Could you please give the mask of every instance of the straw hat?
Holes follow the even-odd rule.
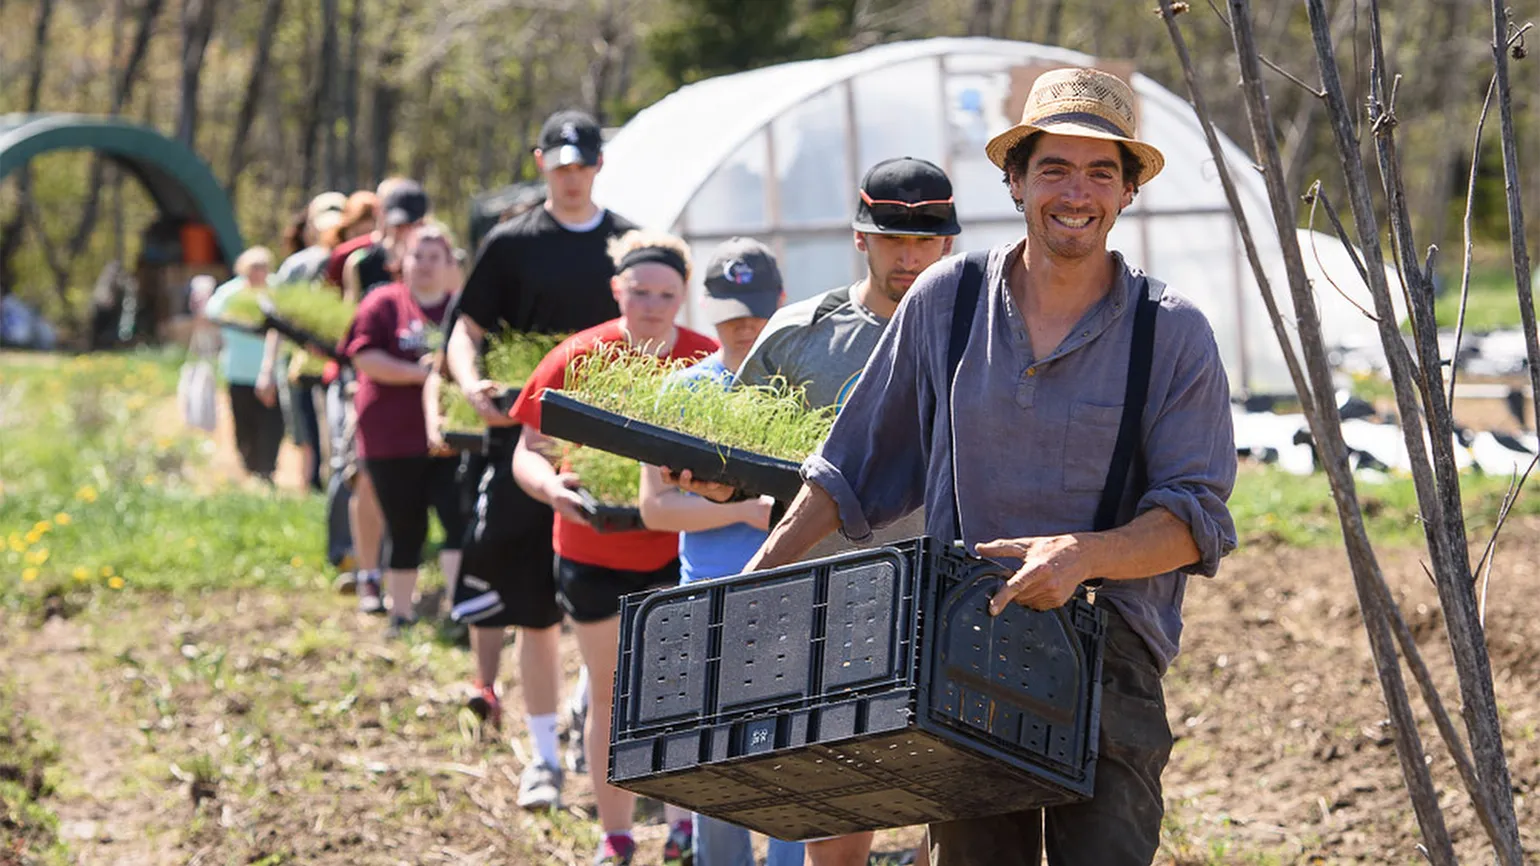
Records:
[[[990,140],[986,147],[986,154],[996,166],[1003,169],[1006,155],[1012,146],[1033,133],[1042,132],[1123,142],[1144,164],[1137,184],[1143,185],[1159,173],[1164,166],[1164,157],[1158,149],[1137,139],[1134,110],[1135,96],[1129,85],[1115,75],[1090,68],[1063,68],[1046,72],[1036,79],[1027,98],[1020,123]]]

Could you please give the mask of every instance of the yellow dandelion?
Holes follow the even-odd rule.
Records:
[[[100,570],[101,576],[107,578],[113,577],[115,573],[113,567],[109,566],[102,566]]]
[[[79,582],[84,582],[89,578],[90,574],[89,570],[82,566],[78,566],[73,569],[72,575],[75,580]]]
[[[38,569],[34,567],[30,567],[23,570],[21,577],[24,582],[33,582],[37,580],[39,573]]]
[[[27,533],[25,540],[28,545],[34,545],[41,541],[43,534],[35,530],[33,530]]]
[[[163,450],[169,448],[172,444],[172,439],[163,436],[157,438],[155,443],[158,448]]]
[[[50,531],[53,527],[53,522],[49,520],[43,520],[37,522],[34,526],[32,531],[42,534]]]
[[[122,577],[114,576],[109,579],[108,584],[111,589],[116,590],[120,590],[124,588],[125,582]]]
[[[29,551],[24,555],[24,560],[27,564],[41,566],[48,560],[49,552],[45,547],[40,549]]]
[[[19,533],[13,532],[9,535],[8,542],[11,551],[19,553],[25,551],[29,545]]]
[[[54,516],[54,523],[59,526],[66,526],[72,523],[72,516],[65,512],[60,512]]]
[[[98,498],[98,492],[94,486],[86,485],[77,490],[75,495],[78,500],[89,503],[95,502]]]
[[[185,546],[190,549],[197,547],[197,540],[189,536],[185,541]]]
[[[303,558],[297,555],[291,558],[290,563],[291,567],[295,568],[299,568],[303,566]]]
[[[152,485],[156,483],[157,477],[153,474],[146,474],[143,479],[143,483],[147,485]]]

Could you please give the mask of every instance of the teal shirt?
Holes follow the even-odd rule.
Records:
[[[223,345],[219,360],[222,375],[229,384],[255,386],[259,375],[264,351],[264,338],[225,327],[222,331]],[[206,305],[206,315],[214,319],[221,316],[225,307],[236,294],[248,288],[243,277],[236,277],[218,287]]]

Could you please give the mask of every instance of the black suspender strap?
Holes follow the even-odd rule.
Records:
[[[1136,479],[1140,487],[1145,484],[1142,448],[1142,420],[1148,393],[1154,346],[1156,316],[1161,299],[1151,297],[1148,279],[1141,278],[1138,287],[1123,409],[1110,465],[1093,526],[1093,531],[1104,531],[1114,528],[1131,470],[1137,466]]]
[[[962,540],[960,521],[960,502],[956,488],[956,472],[955,425],[952,420],[951,395],[962,357],[967,345],[984,281],[988,258],[988,250],[966,254],[957,288],[948,344],[947,373],[941,397],[947,407],[954,490],[953,515],[953,535],[955,540]]]

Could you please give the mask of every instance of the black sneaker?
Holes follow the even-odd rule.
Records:
[[[416,624],[417,620],[412,618],[390,615],[387,633],[390,638],[401,638]]]
[[[358,609],[362,612],[369,614],[384,614],[386,609],[379,580],[368,576],[361,576],[356,583],[356,590],[358,598]]]

